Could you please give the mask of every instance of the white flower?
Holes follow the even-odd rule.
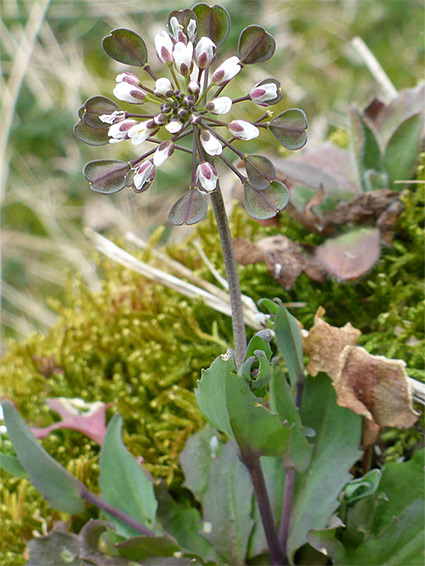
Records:
[[[207,162],[204,162],[199,165],[196,172],[196,179],[201,188],[208,192],[214,191],[216,187],[218,178],[217,173],[213,165]]]
[[[169,140],[161,143],[156,151],[154,155],[153,160],[154,165],[158,167],[162,165],[174,152],[174,144]]]
[[[125,117],[125,112],[123,111],[115,111],[111,114],[104,114],[98,117],[101,122],[109,124],[114,124],[114,122],[123,120]]]
[[[144,142],[149,136],[151,132],[147,125],[151,121],[146,121],[137,123],[132,127],[131,127],[128,133],[129,138],[130,138],[133,145],[138,145]]]
[[[183,125],[179,120],[173,119],[165,126],[165,129],[171,133],[176,133],[182,129]]]
[[[136,124],[136,120],[124,120],[111,126],[108,131],[108,135],[111,139],[108,141],[111,143],[117,143],[129,138],[129,130]]]
[[[212,82],[216,84],[220,85],[232,79],[242,68],[239,62],[239,59],[236,55],[224,61],[218,68],[217,68],[212,77]]]
[[[189,22],[189,24],[187,26],[187,34],[189,41],[193,41],[194,37],[195,38],[197,26],[195,20],[191,19]]]
[[[256,103],[267,102],[275,99],[278,95],[278,88],[276,84],[272,83],[266,83],[261,85],[257,84],[251,90],[249,94],[250,98]]]
[[[116,83],[125,82],[135,86],[139,86],[141,83],[138,77],[134,74],[130,72],[125,72],[116,76]]]
[[[132,85],[126,82],[119,82],[115,87],[113,91],[114,95],[120,100],[135,104],[140,104],[144,102],[146,98],[146,94],[144,90],[137,86]]]
[[[225,114],[229,112],[232,106],[232,98],[224,96],[222,97],[214,98],[207,103],[206,108],[211,113],[219,115],[221,114]]]
[[[177,18],[174,15],[170,20],[170,26],[173,36],[176,41],[179,41],[179,33],[182,29],[182,27],[179,22]]]
[[[241,120],[235,120],[230,123],[228,127],[231,134],[235,137],[242,140],[250,140],[255,138],[259,136],[259,129],[255,126],[247,121]]]
[[[156,95],[171,96],[173,92],[173,87],[171,81],[167,78],[159,78],[155,83],[154,92]]]
[[[214,156],[222,154],[222,146],[220,142],[214,135],[209,132],[204,130],[201,134],[201,143],[204,149],[210,156]]]
[[[198,42],[195,51],[196,61],[199,68],[202,69],[208,68],[214,58],[216,46],[214,42],[208,37],[203,36]]]
[[[169,34],[165,31],[155,36],[155,44],[157,55],[161,62],[165,64],[170,64],[173,60],[172,56],[173,50],[173,43],[171,38]]]
[[[150,160],[142,163],[142,164],[138,169],[136,173],[133,178],[133,182],[138,192],[142,192],[148,188],[154,179],[155,175],[155,167],[152,161]]]
[[[176,68],[183,76],[187,76],[190,74],[193,62],[192,63],[193,49],[193,45],[190,41],[186,46],[183,42],[178,42],[174,47],[173,56]]]
[[[200,86],[199,82],[195,81],[191,81],[188,86],[188,92],[193,95],[196,96],[199,94],[200,90]]]

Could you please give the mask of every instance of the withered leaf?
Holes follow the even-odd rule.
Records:
[[[371,443],[376,434],[378,427],[392,426],[404,428],[410,428],[418,418],[418,413],[413,409],[411,387],[405,369],[405,362],[401,360],[392,360],[385,357],[372,355],[363,348],[355,345],[361,333],[348,322],[343,328],[334,327],[323,321],[324,309],[320,307],[315,315],[315,323],[307,335],[303,337],[303,350],[309,357],[308,372],[314,376],[321,371],[326,372],[332,380],[337,394],[337,403],[368,419],[373,425],[369,426],[367,443]]]
[[[238,262],[242,265],[247,265],[257,263],[264,261],[264,254],[257,244],[248,240],[244,238],[234,238],[233,241],[236,258]]]
[[[334,383],[339,405],[349,408],[356,413],[362,415],[371,420],[381,427],[390,426],[405,428],[409,428],[417,421],[419,414],[413,408],[410,386],[405,369],[406,363],[401,360],[392,360],[382,356],[375,356],[367,352],[364,348],[357,346],[346,346],[340,356],[340,367]]]
[[[321,371],[326,372],[332,380],[335,380],[339,369],[339,358],[344,348],[348,345],[355,345],[362,332],[355,328],[349,322],[342,328],[333,327],[322,319],[326,311],[320,306],[315,316],[314,326],[310,330],[307,337],[303,339],[303,349],[305,354],[309,356],[309,362],[306,369],[310,375],[315,376]]]

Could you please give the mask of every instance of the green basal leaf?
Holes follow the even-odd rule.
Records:
[[[205,561],[219,562],[219,558],[213,548],[210,542],[201,534],[200,529],[202,521],[198,508],[179,505],[171,496],[164,485],[156,486],[156,493],[158,501],[158,518],[165,531],[176,540],[184,553],[194,556],[200,557]],[[215,460],[209,455],[210,464],[206,478],[206,482],[208,482],[209,474],[209,468]],[[201,459],[204,457],[200,455]]]
[[[192,225],[199,222],[205,218],[208,208],[208,204],[206,198],[200,191],[195,188],[190,188],[186,193],[175,202],[170,210],[168,217],[169,222],[175,226],[179,226],[184,224],[188,225]]]
[[[75,137],[81,141],[87,144],[96,146],[105,145],[109,143],[109,138],[108,134],[109,126],[104,128],[96,128],[89,126],[83,121],[79,121],[74,127],[74,133]]]
[[[360,112],[355,108],[351,108],[350,111],[352,133],[354,148],[360,179],[364,191],[369,190],[365,178],[365,173],[370,170],[374,170],[378,172],[382,170],[382,159],[380,147],[373,131],[365,122]]]
[[[307,137],[306,130],[308,126],[306,114],[302,110],[294,108],[295,109],[288,109],[272,119],[268,126],[270,130],[279,142],[286,148],[290,150],[296,150],[301,148],[307,143]]]
[[[148,480],[144,472],[137,461],[126,449],[121,439],[122,417],[116,414],[110,422],[101,451],[100,462],[100,486],[103,498],[106,502],[123,511],[150,529],[155,530],[155,518],[157,506],[152,482]],[[134,531],[128,526],[113,517],[109,517],[115,526],[118,533],[124,536],[134,536]]]
[[[257,155],[253,154],[246,157],[244,162],[250,185],[257,190],[263,190],[269,187],[271,182],[274,181],[276,175],[274,165],[268,158],[261,155]]]
[[[312,439],[313,451],[310,463],[305,471],[297,474],[294,493],[291,523],[288,542],[288,555],[292,564],[295,551],[307,542],[307,534],[310,529],[321,529],[326,527],[339,504],[338,497],[343,487],[351,478],[349,470],[361,455],[359,448],[361,433],[361,420],[359,416],[344,408],[339,407],[336,403],[336,396],[330,378],[320,374],[314,378],[307,378],[304,388],[301,412],[302,424],[315,430],[316,436]]]
[[[118,62],[130,65],[143,67],[147,63],[148,57],[147,49],[144,40],[136,33],[130,30],[122,28],[111,30],[109,35],[103,38],[102,43],[103,48],[107,55]]]
[[[216,359],[208,370],[203,370],[201,379],[198,383],[198,388],[195,393],[200,411],[210,423],[236,441],[242,452],[249,451],[262,455],[277,456],[283,456],[287,450],[291,429],[280,421],[278,415],[272,413],[264,406],[258,403],[258,399],[252,392],[246,380],[236,374],[236,366],[230,355],[226,354]]]
[[[184,485],[195,495],[200,503],[202,503],[204,495],[208,487],[208,479],[210,468],[214,458],[218,456],[222,446],[217,437],[217,432],[215,428],[208,424],[200,431],[189,438],[184,449],[180,455],[180,462],[184,473],[185,479]]]
[[[403,122],[394,133],[390,139],[385,150],[384,159],[384,166],[389,175],[392,190],[402,190],[404,183],[395,183],[395,181],[406,181],[410,179],[416,161],[418,156],[422,129],[423,125],[423,114],[416,114]]]
[[[279,304],[272,300],[267,298],[263,298],[258,301],[259,306],[264,306],[269,312],[271,314],[277,314],[279,311]]]
[[[14,449],[20,462],[31,478],[32,482],[52,508],[71,514],[81,513],[84,509],[84,501],[80,495],[86,487],[74,477],[70,473],[51,457],[39,443],[30,429],[21,418],[19,414],[8,401],[3,401],[2,405],[4,413],[4,418],[8,433]]]
[[[197,36],[198,40],[203,36],[208,37],[213,41],[218,49],[225,42],[230,30],[230,18],[229,14],[225,8],[219,5],[210,6],[204,3],[199,3],[193,7],[193,12],[195,13],[197,20]]]
[[[270,359],[272,352],[270,345],[271,337],[271,333],[269,329],[264,331],[260,331],[248,342],[247,350],[245,355],[245,359],[246,359],[254,354],[256,350],[261,350],[267,355],[267,359]]]
[[[238,45],[239,58],[243,64],[252,64],[266,61],[271,58],[275,51],[276,45],[272,36],[263,28],[257,25],[250,25],[241,32]]]
[[[373,469],[360,478],[357,478],[347,483],[342,492],[340,498],[341,502],[353,503],[359,500],[374,494],[378,488],[382,475],[380,469]]]
[[[116,547],[120,555],[121,556],[134,561],[139,561],[151,556],[162,557],[173,556],[175,552],[179,552],[180,548],[174,539],[167,535],[158,537],[140,536],[130,538],[125,541],[118,543]]]
[[[246,558],[248,542],[253,525],[253,519],[251,518],[253,489],[249,474],[245,466],[241,463],[237,446],[232,441],[224,445],[219,457],[212,462],[207,489],[204,497],[203,508],[203,516],[210,532],[205,534],[220,557],[223,564],[240,565],[246,564]]]
[[[283,305],[279,305],[279,310],[275,322],[275,330],[276,342],[280,351],[283,356],[288,369],[289,374],[292,387],[296,388],[298,380],[304,380],[304,366],[301,333],[296,319]]]
[[[102,194],[111,194],[121,191],[126,185],[126,175],[131,171],[131,166],[128,162],[112,159],[106,159],[102,160],[95,160],[86,164],[83,170],[83,174],[89,183],[92,190]]]
[[[20,478],[27,479],[29,476],[25,469],[22,465],[18,458],[14,456],[0,452],[0,468],[12,475]]]
[[[270,404],[271,410],[278,413],[282,421],[287,421],[293,428],[290,440],[288,453],[283,457],[285,467],[293,467],[297,470],[303,472],[310,463],[312,451],[312,445],[309,444],[305,435],[301,421],[299,411],[295,404],[294,396],[287,381],[282,373],[278,368],[274,368],[271,379],[270,390]]]
[[[98,566],[134,566],[126,559],[118,556],[115,547],[108,538],[118,538],[115,532],[110,530],[110,526],[107,522],[99,520],[90,520],[81,530],[78,537],[79,543],[79,556],[83,566],[91,564]]]
[[[244,186],[244,204],[246,209],[250,216],[256,219],[263,220],[274,217],[279,211],[283,210],[288,203],[289,199],[289,190],[284,184],[278,181],[272,181],[267,189],[259,190],[256,189],[247,183]]]
[[[28,542],[28,548],[30,556],[28,561],[26,562],[26,566],[81,566],[78,537],[70,533],[65,533],[54,531],[48,535],[34,538]]]

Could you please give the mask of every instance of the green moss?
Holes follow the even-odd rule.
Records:
[[[22,343],[12,343],[2,365],[2,396],[13,400],[28,423],[40,426],[48,425],[54,419],[45,402],[48,397],[64,396],[113,403],[108,415],[118,412],[124,416],[124,441],[132,453],[143,458],[153,475],[162,478],[175,487],[182,481],[177,457],[187,438],[204,423],[197,409],[193,393],[201,368],[205,367],[232,342],[230,318],[213,311],[198,301],[190,301],[175,293],[109,261],[97,258],[105,280],[101,292],[94,293],[78,278],[70,276],[66,303],[54,305],[59,315],[58,323],[45,335],[35,334]],[[292,310],[307,328],[311,326],[315,312],[321,304],[326,310],[327,320],[338,327],[349,321],[363,332],[360,341],[369,352],[406,360],[409,374],[417,378],[423,376],[424,314],[423,263],[424,237],[423,228],[424,184],[401,195],[405,208],[396,226],[394,246],[384,250],[377,266],[360,280],[344,284],[332,279],[321,285],[302,275],[291,291],[285,291],[275,282],[263,264],[240,267],[242,291],[257,301],[263,296],[278,297],[284,302],[297,302],[305,305]],[[3,564],[23,564],[20,557],[33,530],[41,532],[52,525],[59,515],[51,511],[27,482],[7,477],[2,486],[3,534]],[[99,446],[75,431],[59,430],[42,441],[47,450],[93,490],[97,489]],[[206,279],[214,281],[192,243],[198,237],[209,259],[224,275],[218,238],[211,213],[192,237],[180,245],[169,246],[166,250],[170,257],[177,259]],[[317,235],[309,233],[286,215],[282,215],[280,227],[264,227],[249,218],[241,208],[235,207],[231,220],[233,236],[255,240],[279,232],[301,242],[318,243]],[[393,458],[417,441],[408,430],[398,443],[391,439],[388,457]],[[150,251],[139,252],[141,259],[155,263]],[[88,509],[85,519],[96,514],[96,510]],[[9,506],[13,496],[20,502]],[[19,507],[19,513],[10,511]]]

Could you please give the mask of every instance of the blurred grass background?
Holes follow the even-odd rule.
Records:
[[[7,338],[21,339],[33,331],[46,329],[56,319],[48,304],[48,297],[61,298],[68,272],[80,272],[92,290],[98,288],[100,275],[96,271],[92,249],[82,233],[84,225],[116,235],[131,230],[146,238],[158,224],[166,222],[169,207],[183,191],[188,181],[181,158],[171,160],[162,168],[152,191],[141,196],[126,190],[111,198],[91,193],[80,171],[86,161],[110,156],[129,159],[131,149],[127,144],[91,148],[75,140],[72,133],[77,111],[87,97],[99,94],[111,97],[116,74],[125,67],[109,59],[101,49],[101,38],[115,27],[127,27],[141,34],[148,45],[152,66],[161,73],[153,47],[154,33],[163,29],[170,9],[190,7],[192,2],[160,2],[148,0],[2,0],[0,30],[1,54],[1,82],[0,173],[2,208],[2,343],[4,349]],[[219,58],[234,55],[240,31],[247,25],[257,23],[264,26],[276,38],[277,52],[266,64],[246,68],[232,85],[233,95],[246,94],[253,83],[270,75],[281,80],[284,97],[276,112],[295,105],[303,108],[309,117],[311,138],[320,140],[333,128],[346,127],[348,105],[353,102],[363,107],[374,96],[384,96],[351,43],[353,37],[360,36],[378,59],[397,89],[412,87],[424,78],[423,0],[297,0],[263,1],[221,0],[232,17],[232,29]],[[261,151],[277,152],[272,136],[262,136]],[[260,109],[252,104],[245,107],[239,118],[258,117]],[[177,229],[168,238],[181,237],[185,230]]]

